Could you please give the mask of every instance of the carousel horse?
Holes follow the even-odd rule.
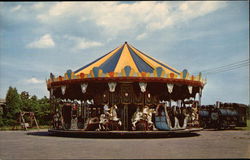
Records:
[[[181,128],[179,122],[178,115],[179,117],[179,108],[178,110],[179,106],[177,109],[177,106],[174,106],[173,110],[174,114],[174,118],[175,122],[174,125],[174,129],[180,129]]]
[[[147,118],[146,116],[146,120],[148,124],[148,128],[151,130],[153,130],[155,127],[153,121],[152,123],[152,119],[153,113],[155,113],[154,109],[149,109],[148,105],[147,107],[146,105],[144,109],[143,108],[143,113],[146,114]]]
[[[111,107],[110,112],[110,120],[119,121],[119,117],[118,119],[116,110],[118,109],[116,105],[115,105]]]
[[[61,117],[59,113],[55,113],[57,114],[54,114],[53,118],[54,124],[53,122],[54,128],[59,129],[60,127]]]
[[[113,106],[109,109],[106,108],[106,112],[105,110],[104,114],[101,114],[100,119],[99,129],[102,130],[120,130],[121,124],[122,124],[120,120],[117,115],[117,111],[116,110],[118,109],[116,105]]]
[[[142,113],[141,117],[139,119],[135,124],[135,130],[143,131],[148,130],[149,130],[149,125],[147,119],[148,116],[147,113]]]
[[[104,114],[102,114],[100,115],[99,130],[107,130],[108,129],[108,125],[110,114],[109,112],[110,110],[107,104],[106,103],[103,107]]]
[[[132,130],[136,130],[136,123],[139,122],[142,118],[143,112],[141,112],[139,107],[137,107],[137,109],[135,113],[133,115],[132,120],[131,118],[132,124]]]
[[[185,129],[187,126],[188,118],[189,118],[186,107],[181,107],[180,111],[181,111],[179,115],[179,118],[178,118],[180,121],[180,129]]]
[[[175,122],[175,114],[174,107],[169,107],[169,110],[168,115],[170,123],[169,122],[170,128],[174,128]]]
[[[191,107],[187,107],[186,109],[187,113],[187,118],[188,116],[187,121],[187,126],[191,127],[192,125],[192,108]]]
[[[84,130],[86,131],[90,131],[99,130],[99,119],[96,115],[95,113],[92,113],[90,118],[88,118],[88,119],[85,126]]]
[[[145,106],[142,111],[142,113],[138,107],[137,110],[134,114],[132,118],[132,130],[153,130],[154,128],[154,123],[152,122],[152,118],[154,111],[153,109],[149,109],[149,107],[147,106]]]
[[[100,116],[99,129],[100,130],[107,130],[107,127],[109,119],[107,115],[105,114],[101,114]]]
[[[91,117],[93,118],[89,118],[87,121],[87,125],[84,126],[87,126],[83,129],[86,131],[93,131],[99,129],[99,118],[97,117]]]
[[[108,125],[109,123],[109,128],[112,130],[120,130],[120,128],[122,124],[120,120],[117,115],[117,109],[118,109],[116,105],[113,105],[110,110],[110,115]]]
[[[199,124],[198,119],[199,121],[198,115],[199,117],[198,112],[198,108],[196,106],[192,106],[191,121],[192,119],[192,126],[198,126]]]

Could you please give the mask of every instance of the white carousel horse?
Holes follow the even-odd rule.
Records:
[[[115,105],[111,107],[110,112],[110,120],[118,121],[120,119],[118,119],[116,110],[118,109],[116,105]]]
[[[108,123],[109,119],[107,115],[103,114],[100,115],[99,129],[102,130],[106,130],[106,126]]]
[[[135,130],[136,130],[136,123],[140,121],[140,120],[144,120],[147,121],[148,125],[148,127],[153,127],[153,130],[157,130],[156,129],[153,122],[152,121],[152,117],[153,113],[155,113],[154,109],[149,109],[148,105],[147,107],[146,105],[143,109],[142,113],[138,107],[137,110],[134,114],[131,120],[132,122],[132,129]]]
[[[107,129],[106,125],[107,126],[109,120],[110,114],[110,110],[108,105],[106,103],[103,107],[104,114],[102,114],[100,115],[99,130],[106,130]]]
[[[118,124],[121,125],[121,123],[120,118],[118,118],[116,109],[117,110],[118,109],[116,105],[114,105],[113,107],[112,105],[110,112],[110,116],[111,120],[115,121],[119,121]]]
[[[123,125],[122,124],[120,120],[117,115],[117,111],[116,110],[118,109],[116,105],[113,106],[109,109],[106,108],[106,111],[104,113],[106,114],[101,114],[100,119],[99,129],[102,130],[106,130],[110,122],[111,121],[119,122],[118,123],[119,126]]]
[[[136,125],[135,124],[142,119],[143,114],[144,113],[140,111],[139,107],[138,107],[136,112],[134,114],[132,118],[132,129],[135,130],[136,130]]]
[[[152,121],[152,117],[154,112],[155,114],[155,110],[153,109],[148,109],[147,112],[147,121],[149,125],[149,127],[153,127],[153,130],[156,130],[154,123]]]

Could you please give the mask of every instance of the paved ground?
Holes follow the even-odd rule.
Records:
[[[106,139],[57,137],[48,136],[46,131],[39,132],[39,135],[27,135],[27,132],[23,131],[0,131],[0,159],[93,159],[91,158],[98,159],[106,158],[120,159],[127,158],[132,159],[134,158],[139,159],[152,158],[156,159],[179,158],[250,158],[250,131],[228,130],[230,131],[201,131],[199,136],[175,138],[160,138],[138,139]]]

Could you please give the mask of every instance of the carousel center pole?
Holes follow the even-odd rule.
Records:
[[[124,104],[124,112],[123,117],[124,123],[123,121],[124,125],[123,130],[126,130],[127,132],[128,128],[128,104]]]

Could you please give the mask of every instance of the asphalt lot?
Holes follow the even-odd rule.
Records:
[[[34,135],[28,135],[26,131],[0,131],[0,159],[104,159],[148,159],[189,158],[250,158],[250,131],[231,130],[223,131],[200,131],[198,136],[186,137],[160,138],[127,139],[83,138],[59,137],[49,136],[45,130],[39,132],[35,131],[28,131],[38,133]]]

